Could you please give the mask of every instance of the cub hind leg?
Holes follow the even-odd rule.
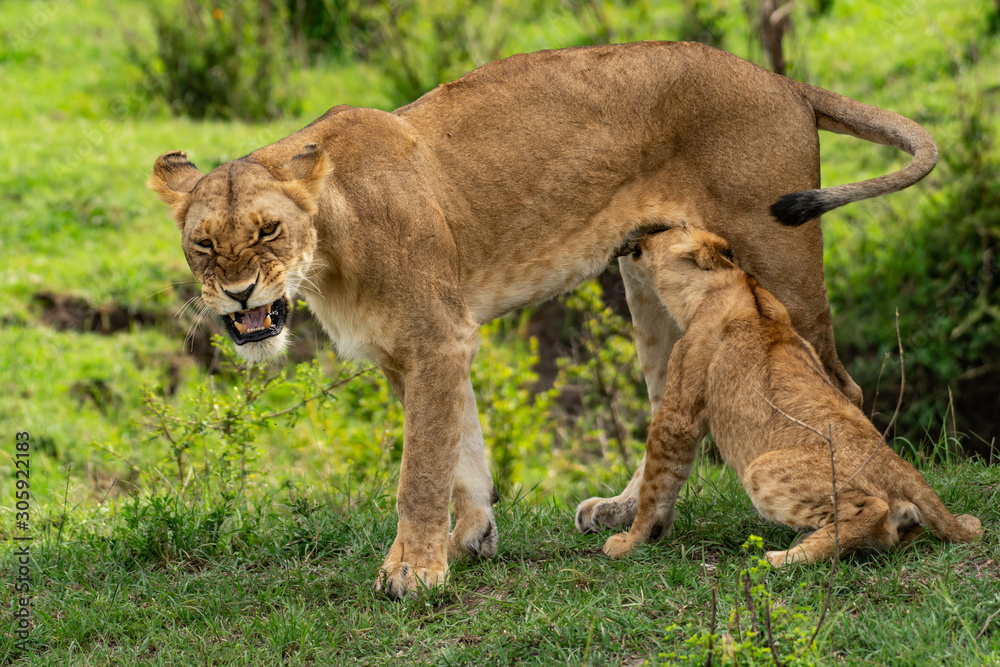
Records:
[[[885,500],[858,492],[848,492],[838,495],[837,520],[835,529],[832,502],[822,509],[830,510],[827,519],[818,529],[787,550],[766,552],[765,556],[772,565],[776,567],[798,562],[814,563],[819,561],[831,559],[837,550],[841,556],[860,548],[867,547],[887,547],[899,542],[895,529],[888,525],[889,507]]]
[[[842,555],[866,546],[889,547],[899,542],[898,530],[889,520],[889,505],[885,500],[857,489],[842,490],[837,494],[836,527],[833,500],[833,484],[830,473],[829,458],[816,449],[803,447],[772,451],[758,457],[745,471],[743,483],[754,505],[763,517],[800,530],[815,529],[784,551],[770,551],[765,554],[769,562],[776,567],[795,562],[811,563],[831,558],[837,549]]]

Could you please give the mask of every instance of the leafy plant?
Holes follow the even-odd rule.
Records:
[[[591,280],[565,299],[567,306],[580,321],[578,335],[573,337],[569,355],[560,359],[556,387],[564,394],[573,397],[580,402],[565,415],[564,427],[567,433],[563,440],[573,448],[576,455],[588,452],[593,459],[596,452],[600,458],[632,468],[637,465],[648,419],[648,403],[636,354],[631,323],[604,303],[600,284]]]
[[[294,69],[289,44],[287,11],[272,0],[257,2],[218,2],[203,0],[183,0],[178,4],[152,5],[153,21],[157,44],[155,55],[150,55],[135,35],[128,31],[130,52],[134,60],[141,64],[153,86],[153,92],[164,100],[173,113],[198,118],[215,118],[251,120],[276,119],[286,114],[295,115],[301,111],[300,94],[290,82],[289,72]]]
[[[221,336],[215,336],[212,343],[222,354],[224,366],[228,367],[238,382],[227,390],[217,388],[213,376],[183,398],[184,409],[182,413],[156,391],[148,390],[145,397],[151,437],[166,441],[170,452],[154,471],[161,480],[169,479],[163,469],[173,467],[168,476],[174,477],[182,492],[193,479],[210,491],[213,479],[217,484],[216,492],[228,493],[241,490],[248,479],[253,477],[262,451],[256,444],[262,430],[281,423],[290,430],[307,411],[334,400],[334,391],[372,370],[368,368],[353,372],[342,368],[335,380],[330,381],[317,360],[297,365],[291,378],[282,370],[268,374],[263,366],[240,366],[230,342]],[[264,397],[281,400],[282,394],[287,407],[275,408]]]
[[[1000,121],[994,98],[982,90],[962,97],[958,135],[942,152],[941,170],[946,173],[937,192],[924,197],[919,214],[904,225],[886,226],[893,231],[858,233],[856,255],[874,259],[849,266],[851,286],[831,292],[837,300],[850,293],[848,304],[837,304],[841,320],[849,319],[860,324],[850,328],[840,327],[841,341],[849,346],[845,358],[853,359],[852,370],[863,387],[876,387],[883,367],[883,357],[891,348],[892,306],[898,307],[907,357],[907,408],[900,418],[900,432],[914,441],[946,417],[960,428],[992,418],[986,411],[995,411],[977,396],[996,395],[996,379],[1000,366],[1000,285],[997,254],[1000,249],[1000,199],[996,197],[995,175],[1000,169],[1000,148],[992,131]],[[876,410],[891,414],[890,404],[895,401],[896,387],[882,379]],[[888,379],[899,375],[890,363],[886,368]],[[873,355],[871,341],[883,341]]]
[[[484,438],[493,462],[493,473],[501,492],[506,493],[518,484],[548,478],[553,439],[551,411],[558,392],[554,389],[538,392],[532,391],[539,377],[533,369],[538,359],[538,342],[525,336],[527,317],[503,318],[483,327],[481,347],[473,366],[472,379],[477,398]]]
[[[662,653],[658,656],[664,664],[779,665],[806,667],[816,665],[821,654],[815,640],[822,617],[814,621],[815,610],[809,606],[782,601],[767,587],[767,577],[773,566],[759,553],[763,548],[763,538],[751,534],[742,547],[752,561],[749,566],[740,570],[738,580],[731,592],[732,598],[726,602],[732,607],[722,627],[716,628],[718,602],[713,588],[710,626],[707,631],[694,622],[684,626],[674,623],[666,628],[667,637],[682,646],[680,650]]]

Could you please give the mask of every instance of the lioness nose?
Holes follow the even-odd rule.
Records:
[[[240,292],[233,292],[223,289],[224,293],[233,299],[237,301],[246,308],[247,302],[257,283],[251,283],[247,288]]]

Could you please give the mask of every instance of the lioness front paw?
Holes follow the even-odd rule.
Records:
[[[416,567],[406,562],[386,562],[380,569],[378,577],[375,583],[375,590],[384,592],[392,596],[402,598],[409,593],[444,585],[447,578],[447,566],[442,568],[422,567]]]
[[[490,558],[496,555],[498,542],[498,532],[492,512],[479,514],[475,519],[464,516],[456,521],[455,530],[450,534],[448,553],[449,559],[458,559],[466,557],[479,558]]]
[[[603,548],[603,552],[611,559],[616,559],[633,550],[636,543],[630,532],[626,532],[613,535],[607,540]]]
[[[577,508],[575,519],[575,525],[580,533],[590,533],[599,532],[605,529],[631,525],[635,517],[637,504],[636,499],[630,499],[620,502],[615,499],[608,499],[596,497],[583,501]]]

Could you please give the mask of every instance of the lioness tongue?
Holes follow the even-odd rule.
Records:
[[[270,322],[265,323],[265,319],[269,319],[269,306],[266,305],[251,309],[242,311],[243,318],[242,322],[248,331],[252,331],[257,329],[270,327]]]

